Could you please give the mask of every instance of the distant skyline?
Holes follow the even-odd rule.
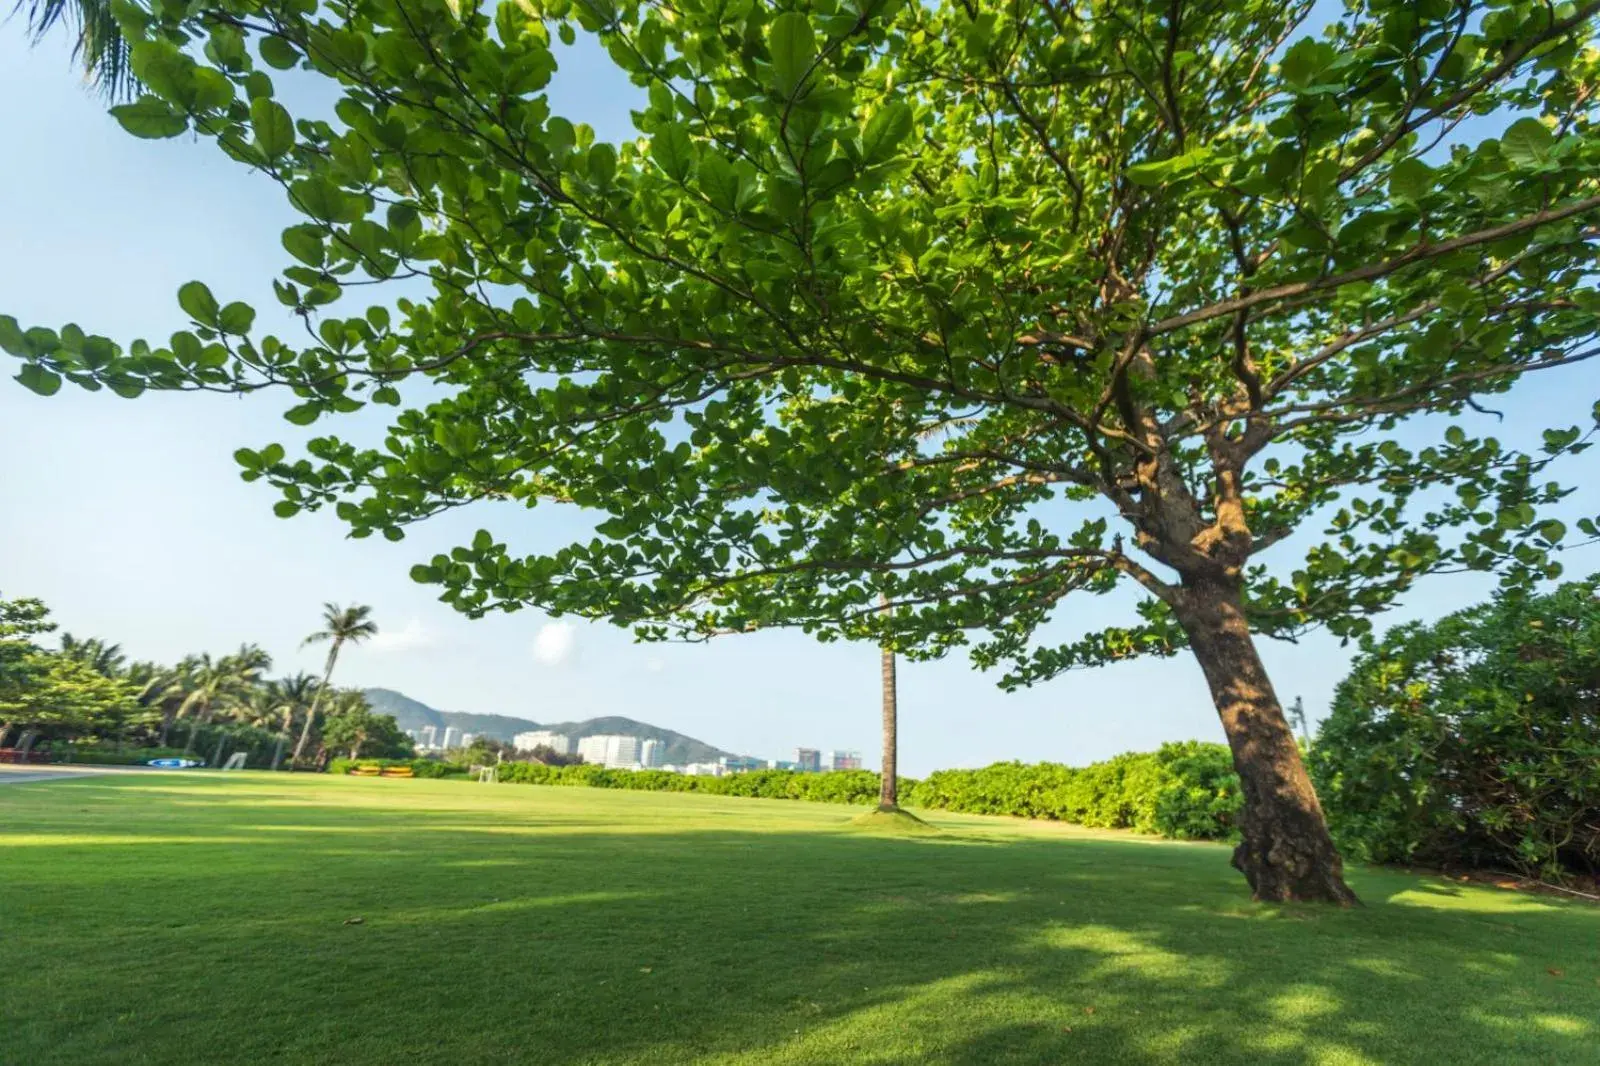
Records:
[[[240,482],[231,452],[277,440],[291,448],[329,425],[299,431],[278,416],[290,402],[279,396],[149,395],[132,402],[68,387],[51,399],[36,397],[12,381],[16,361],[0,354],[0,596],[41,596],[63,629],[119,642],[132,658],[164,660],[256,641],[274,655],[276,673],[319,669],[323,650],[300,648],[326,601],[372,604],[381,635],[341,655],[338,684],[396,689],[439,709],[511,715],[544,723],[622,714],[728,749],[777,759],[804,745],[878,752],[878,656],[869,645],[818,645],[798,632],[771,632],[695,645],[640,645],[618,628],[526,612],[473,622],[453,612],[408,578],[408,567],[489,527],[520,549],[556,547],[587,529],[584,515],[551,506],[530,512],[497,504],[450,514],[416,527],[402,543],[349,539],[331,514],[276,519],[271,489]],[[186,321],[174,298],[178,285],[198,277],[225,299],[247,299],[262,310],[262,328],[294,328],[278,312],[269,284],[287,261],[278,234],[293,219],[278,189],[193,139],[142,142],[123,133],[75,76],[64,32],[29,50],[19,20],[0,28],[0,134],[9,162],[0,172],[0,310],[30,324],[78,323],[114,337],[165,336]],[[1223,739],[1199,670],[1186,654],[1072,674],[1009,696],[960,657],[900,667],[902,773],[1015,759],[1082,763],[1174,739]],[[1531,379],[1490,404],[1505,417],[1474,416],[1507,442],[1533,448],[1546,425],[1587,424],[1600,369],[1587,365]],[[591,124],[606,140],[632,136],[628,111],[637,91],[589,46],[569,51],[552,93],[554,111]],[[1285,704],[1300,695],[1313,722],[1322,716],[1351,652],[1318,634],[1297,645],[1264,642],[1263,653]],[[1487,596],[1493,579],[1467,575],[1425,579],[1381,625],[1441,615]],[[1049,640],[1130,616],[1131,589],[1101,599],[1073,600],[1043,634]],[[1567,518],[1600,512],[1590,455],[1561,473],[1577,490],[1560,513]],[[1588,550],[1566,556],[1570,577],[1600,569],[1600,555]],[[1279,545],[1268,559],[1285,567],[1311,540],[1303,536]],[[378,433],[382,417],[363,414],[338,425],[341,432]],[[290,102],[310,111],[316,88]]]

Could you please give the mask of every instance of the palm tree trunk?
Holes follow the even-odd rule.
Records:
[[[897,683],[895,654],[891,647],[885,645],[881,648],[882,716],[882,765],[879,810],[887,812],[897,811]],[[881,610],[887,615],[891,611],[886,597],[880,595]]]
[[[158,745],[162,748],[168,747],[170,736],[170,732],[175,720],[175,714],[169,711],[163,710],[162,728],[160,732]]]
[[[215,768],[221,766],[222,751],[227,738],[225,732],[219,737],[213,758],[210,764],[211,768]]]
[[[285,709],[283,726],[277,737],[270,770],[278,771],[288,736],[292,728],[292,720],[293,710],[291,706]]]
[[[322,698],[328,687],[331,676],[342,641],[335,638],[330,648],[321,685],[314,694],[312,705],[308,711],[306,721],[291,758],[291,768],[298,767],[309,739],[310,731]]]
[[[0,749],[5,746],[5,741],[12,728],[11,722],[0,722]]]

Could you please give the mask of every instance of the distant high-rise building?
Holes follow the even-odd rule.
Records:
[[[565,755],[572,754],[575,746],[573,738],[567,735],[546,730],[534,730],[516,734],[513,739],[513,746],[519,751],[531,751],[541,746],[548,747],[558,754]]]
[[[585,763],[614,767],[625,767],[639,764],[640,743],[638,738],[624,735],[602,734],[579,738],[577,752],[582,756]]]
[[[447,726],[444,731],[440,746],[447,750],[456,746],[461,731],[456,727],[452,726]]]
[[[820,749],[798,748],[795,751],[795,762],[801,772],[820,772],[822,766]]]
[[[646,768],[653,768],[660,767],[664,761],[665,747],[658,739],[644,739],[639,747],[639,764]]]
[[[830,753],[829,767],[833,770],[853,770],[862,768],[862,759],[859,752],[836,750]]]
[[[460,744],[463,747],[470,747],[479,734],[469,732],[465,732],[461,735]]]
[[[724,756],[719,758],[719,763],[726,772],[736,773],[769,768],[766,760],[745,756]]]
[[[432,748],[437,747],[437,727],[433,725],[427,725],[420,730],[422,735],[421,740],[422,746],[426,748]]]

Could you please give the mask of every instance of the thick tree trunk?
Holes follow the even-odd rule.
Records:
[[[175,719],[175,715],[169,711],[163,713],[163,717],[162,726],[159,737],[159,746],[163,748],[168,747],[171,729]]]
[[[0,722],[0,748],[5,747],[5,742],[11,731],[12,727],[9,722]]]
[[[289,727],[287,723],[285,729],[278,734],[275,744],[274,752],[270,769],[277,772],[281,763],[283,752],[286,745],[287,733]]]
[[[220,735],[209,767],[216,768],[222,765],[222,752],[227,739],[226,734]]]
[[[1341,860],[1329,834],[1323,813],[1278,699],[1257,652],[1243,610],[1241,592],[1237,583],[1208,580],[1186,580],[1176,610],[1204,673],[1227,736],[1245,799],[1239,822],[1242,838],[1233,855],[1233,865],[1245,875],[1258,901],[1316,901],[1352,905],[1359,901],[1343,881]]]

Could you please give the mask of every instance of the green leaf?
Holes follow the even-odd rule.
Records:
[[[1502,153],[1509,161],[1523,168],[1538,168],[1549,161],[1551,148],[1554,142],[1554,134],[1536,119],[1524,118],[1511,125],[1502,136],[1500,142]]]
[[[60,388],[62,380],[59,375],[36,364],[27,364],[14,378],[25,387],[42,396],[54,395]]]
[[[868,122],[862,134],[861,145],[863,160],[868,166],[884,162],[892,157],[900,144],[911,133],[913,126],[913,114],[910,106],[902,102],[894,102],[877,111]]]
[[[259,47],[262,59],[275,69],[286,70],[294,68],[300,62],[300,55],[296,48],[281,37],[273,36],[264,36],[261,41]]]
[[[282,234],[281,241],[284,248],[297,259],[313,267],[321,267],[325,259],[325,247],[323,239],[323,230],[316,226],[303,224],[286,229]]]
[[[219,326],[224,332],[242,335],[248,333],[252,326],[255,315],[255,310],[245,303],[235,301],[223,307],[219,315]]]
[[[589,151],[587,161],[589,175],[596,185],[603,187],[609,186],[615,176],[617,168],[617,153],[613,146],[604,142],[595,144]]]
[[[284,413],[284,418],[293,424],[301,426],[309,425],[316,420],[321,412],[321,405],[315,402],[308,402],[291,408]]]
[[[359,198],[345,192],[330,180],[319,174],[294,183],[290,188],[291,197],[298,207],[312,217],[329,222],[352,222],[362,217],[364,210]]]
[[[1392,168],[1389,178],[1390,192],[1396,199],[1415,203],[1432,190],[1434,183],[1434,170],[1419,159],[1410,158],[1401,161]]]
[[[160,139],[173,137],[185,131],[188,126],[187,116],[156,96],[145,94],[132,103],[117,106],[110,109],[110,113],[127,132],[137,137],[148,139]]]
[[[684,126],[675,123],[658,132],[651,140],[651,155],[662,171],[675,181],[683,181],[686,177],[693,159],[692,150],[687,130]]]
[[[775,87],[780,95],[793,98],[808,73],[817,54],[815,35],[806,16],[800,12],[790,11],[779,15],[773,22],[768,33],[768,45]]]
[[[301,509],[299,504],[289,500],[280,500],[275,503],[273,507],[273,511],[275,515],[281,518],[289,518],[295,516]]]
[[[294,146],[295,138],[293,122],[287,110],[273,100],[266,98],[257,98],[250,103],[251,122],[256,144],[268,159],[276,159],[286,153]]]
[[[1145,186],[1159,186],[1182,177],[1196,170],[1209,160],[1214,153],[1210,147],[1199,147],[1176,157],[1131,165],[1125,171],[1126,178],[1135,184]]]
[[[33,348],[13,316],[0,316],[0,348],[12,355],[25,358],[33,354]]]
[[[215,325],[219,311],[219,305],[207,286],[197,281],[192,281],[179,288],[178,301],[181,308],[195,320],[206,325]]]

